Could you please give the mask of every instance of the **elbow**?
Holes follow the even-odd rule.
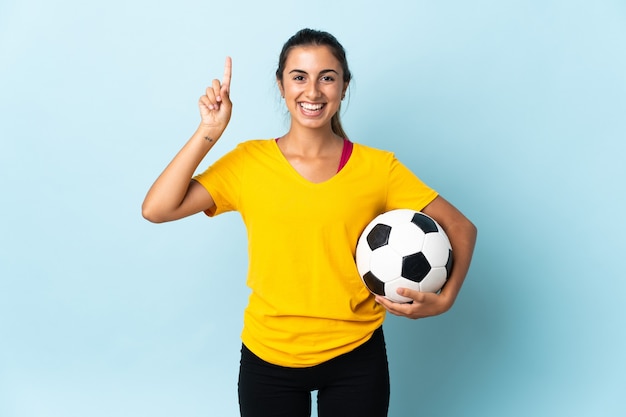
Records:
[[[468,219],[466,219],[465,229],[467,234],[467,236],[469,236],[471,241],[475,244],[477,238],[478,230],[475,224],[473,223]]]
[[[453,235],[462,236],[464,241],[468,244],[473,247],[475,245],[477,238],[478,230],[475,224],[466,217],[464,216],[459,216],[456,222],[450,224],[450,233]]]
[[[151,205],[144,202],[142,206],[141,213],[143,218],[152,223],[162,223],[168,221],[156,208]]]
[[[467,227],[471,234],[475,236],[473,237],[476,237],[478,233],[478,230],[475,224],[473,223],[468,219],[467,221],[468,223]]]

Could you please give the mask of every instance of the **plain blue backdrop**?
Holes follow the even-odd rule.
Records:
[[[245,230],[237,213],[209,219],[201,214],[172,224],[152,225],[141,218],[140,206],[148,187],[194,130],[199,120],[196,101],[213,77],[221,77],[225,55],[233,56],[232,98],[235,106],[230,127],[201,168],[243,140],[278,136],[286,131],[288,120],[273,80],[281,44],[302,26],[329,30],[345,45],[355,78],[342,117],[351,140],[392,151],[424,180],[468,215],[479,227],[479,240],[470,274],[454,308],[443,316],[417,321],[391,317],[385,322],[392,380],[391,417],[424,416],[561,416],[618,417],[626,415],[625,275],[626,195],[626,2],[617,0],[579,1],[413,0],[359,1],[153,1],[3,0],[0,4],[0,382],[0,417],[238,416],[236,391],[242,312],[247,299]]]

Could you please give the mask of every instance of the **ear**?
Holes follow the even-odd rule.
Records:
[[[345,97],[347,90],[349,86],[349,82],[350,81],[346,82],[343,88],[342,95],[341,99],[343,100]]]

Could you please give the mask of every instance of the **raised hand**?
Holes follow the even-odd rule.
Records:
[[[232,72],[232,61],[230,57],[226,57],[223,78],[221,82],[217,79],[213,80],[211,86],[207,88],[204,95],[200,97],[198,104],[201,117],[201,124],[207,127],[215,129],[216,128],[222,131],[226,128],[230,119],[232,110],[232,103],[229,96],[230,92],[230,87]]]

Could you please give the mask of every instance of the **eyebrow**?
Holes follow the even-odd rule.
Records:
[[[338,73],[336,70],[332,69],[325,69],[319,72],[320,75],[332,72],[338,75]],[[289,74],[293,73],[297,73],[308,74],[306,71],[299,69],[294,69],[289,72]]]

